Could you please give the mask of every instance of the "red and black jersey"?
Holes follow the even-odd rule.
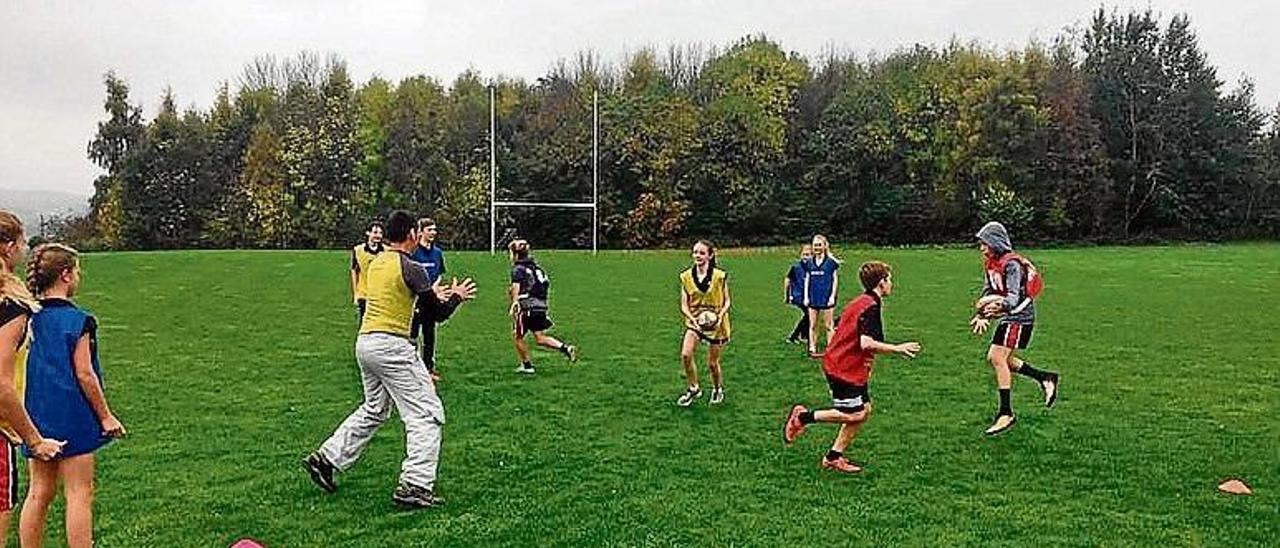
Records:
[[[848,383],[859,385],[867,385],[875,354],[862,348],[861,336],[866,335],[877,341],[884,341],[881,317],[881,298],[871,291],[860,295],[848,303],[841,315],[840,322],[829,343],[825,353],[823,369],[827,375]]]

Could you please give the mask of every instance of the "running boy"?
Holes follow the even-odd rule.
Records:
[[[999,396],[999,406],[993,424],[984,432],[988,435],[997,435],[1013,427],[1016,421],[1010,402],[1013,371],[1035,380],[1043,390],[1045,407],[1052,407],[1056,400],[1060,375],[1054,372],[1039,370],[1014,355],[1015,351],[1027,349],[1031,339],[1035,318],[1035,305],[1027,290],[1027,284],[1033,273],[1029,262],[1014,252],[1007,229],[999,222],[988,222],[977,234],[985,264],[985,275],[983,295],[1001,295],[1005,299],[991,305],[969,320],[974,333],[981,334],[988,329],[990,321],[987,317],[1003,314],[995,330],[987,355],[995,373]]]
[[[93,545],[92,518],[96,451],[113,439],[125,436],[126,429],[108,406],[101,380],[95,318],[75,305],[71,300],[81,284],[77,251],[59,244],[46,244],[34,249],[27,271],[29,291],[40,298],[40,310],[31,319],[32,340],[28,358],[25,403],[33,422],[40,431],[66,441],[61,456],[47,461],[37,459],[29,448],[23,447],[28,460],[31,482],[21,513],[20,540],[23,547],[38,547],[42,544],[47,513],[61,482],[66,500],[66,537],[68,546],[89,548]]]
[[[708,344],[708,365],[713,385],[709,405],[718,405],[724,401],[722,366],[720,359],[724,348],[730,340],[731,328],[729,313],[731,301],[726,272],[716,266],[715,248],[709,241],[699,240],[692,248],[693,265],[680,274],[681,290],[681,308],[685,329],[681,352],[681,358],[687,382],[686,391],[677,399],[677,405],[685,408],[693,404],[702,394],[694,361],[694,353],[700,340]],[[699,325],[697,316],[705,312],[715,313],[716,321],[711,325]]]
[[[560,352],[571,362],[576,362],[578,355],[577,347],[562,342],[545,334],[554,325],[549,316],[549,278],[541,267],[532,259],[528,242],[522,239],[512,240],[508,246],[513,265],[509,292],[510,304],[508,314],[514,319],[513,341],[520,364],[515,371],[522,374],[532,374],[536,373],[525,338],[531,332],[537,345]]]
[[[375,220],[369,227],[366,233],[366,241],[362,244],[355,246],[352,251],[351,272],[351,284],[354,302],[357,308],[359,320],[362,320],[366,309],[366,272],[370,263],[376,255],[383,251],[382,241],[383,227],[381,222]]]
[[[831,448],[820,462],[821,468],[844,473],[857,473],[862,471],[861,466],[850,461],[844,456],[844,452],[871,415],[873,408],[868,390],[868,385],[875,354],[893,353],[912,358],[922,349],[918,343],[885,344],[881,317],[882,299],[892,293],[893,285],[890,267],[882,262],[874,261],[860,265],[859,278],[865,293],[852,300],[842,312],[841,327],[836,330],[825,355],[823,368],[833,398],[833,408],[813,411],[799,404],[793,406],[783,427],[783,441],[789,445],[811,424],[818,422],[837,423],[841,425]]]

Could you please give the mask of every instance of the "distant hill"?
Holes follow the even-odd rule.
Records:
[[[89,209],[87,196],[67,192],[36,190],[21,190],[0,188],[0,209],[9,211],[19,216],[23,221],[29,235],[38,234],[41,215],[46,217],[55,216],[84,215]]]

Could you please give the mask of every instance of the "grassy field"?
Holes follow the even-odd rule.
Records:
[[[1275,546],[1280,536],[1280,271],[1280,245],[1235,245],[1031,251],[1048,280],[1029,360],[1064,374],[1058,407],[1044,411],[1034,384],[1019,377],[1013,394],[1020,425],[1003,438],[982,438],[996,402],[983,340],[967,334],[965,322],[981,273],[976,250],[846,250],[842,301],[854,296],[853,264],[874,257],[894,264],[897,293],[886,301],[886,333],[891,340],[920,340],[926,351],[914,361],[881,358],[872,385],[878,412],[849,453],[869,470],[857,478],[820,472],[817,464],[835,429],[818,425],[789,449],[779,441],[780,419],[794,401],[823,406],[830,401],[818,364],[782,341],[796,317],[781,301],[781,281],[793,251],[725,251],[719,261],[731,272],[735,334],[726,355],[727,403],[721,408],[673,406],[681,388],[676,274],[689,260],[685,252],[538,253],[551,278],[555,334],[581,345],[584,359],[574,367],[545,352],[536,378],[517,377],[505,314],[506,261],[484,254],[450,253],[451,271],[476,277],[482,294],[440,329],[441,393],[448,410],[438,488],[448,507],[420,512],[399,511],[389,502],[404,446],[402,425],[393,417],[332,496],[315,489],[298,464],[358,403],[360,394],[353,354],[355,315],[347,294],[347,256],[339,252],[211,252],[94,254],[86,257],[81,303],[100,316],[103,367],[110,401],[132,436],[100,453],[97,531],[100,546],[224,546],[239,536],[255,536],[270,546],[611,545],[1076,545]],[[1257,489],[1254,497],[1231,498],[1214,490],[1226,477],[1242,477]]]

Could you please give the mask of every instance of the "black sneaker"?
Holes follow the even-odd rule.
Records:
[[[432,490],[402,482],[396,488],[393,493],[392,500],[399,505],[410,508],[427,508],[441,506],[444,504],[444,499],[436,495]]]
[[[336,484],[334,481],[333,476],[336,469],[324,456],[317,452],[313,452],[302,461],[304,468],[306,468],[313,482],[323,490],[328,493],[332,493],[336,491]]]

